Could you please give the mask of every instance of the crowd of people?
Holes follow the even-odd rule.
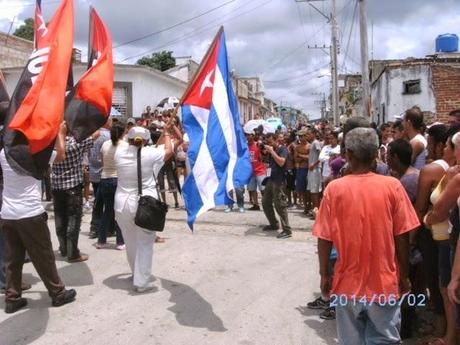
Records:
[[[451,111],[448,123],[425,124],[422,110],[415,106],[406,111],[401,119],[378,126],[361,117],[352,117],[342,126],[334,127],[324,122],[268,131],[263,126],[245,131],[253,172],[250,182],[234,191],[238,212],[263,211],[268,223],[262,231],[279,231],[276,238],[283,239],[293,236],[289,221],[290,210],[299,210],[315,222],[313,233],[318,239],[321,296],[307,304],[309,308],[324,309],[320,315],[325,319],[337,319],[339,337],[343,344],[378,343],[398,343],[401,338],[412,336],[417,313],[414,304],[402,303],[381,305],[370,303],[375,295],[395,296],[399,301],[404,295],[425,296],[427,304],[436,315],[435,329],[426,330],[436,336],[430,344],[456,344],[459,340],[460,315],[458,291],[460,287],[460,254],[456,251],[460,229],[459,213],[460,193],[460,110]],[[165,201],[167,190],[173,195],[175,208],[180,208],[181,183],[187,172],[188,139],[174,111],[154,112],[147,108],[141,119],[109,119],[104,127],[82,142],[77,142],[62,124],[50,164],[49,176],[43,179],[46,200],[52,200],[60,255],[72,263],[88,260],[88,255],[80,252],[78,244],[84,208],[91,210],[90,238],[96,239],[95,247],[99,249],[112,248],[126,251],[135,291],[144,292],[153,288],[151,271],[154,243],[165,241],[153,232],[146,232],[134,223],[138,197],[138,154],[141,159],[141,184],[143,193]],[[74,301],[77,291],[65,288],[57,272],[45,211],[42,205],[42,181],[15,173],[2,150],[0,156],[3,183],[0,242],[0,286],[6,297],[6,313],[12,313],[27,305],[20,292],[29,287],[22,280],[22,265],[30,259],[47,288],[53,305],[58,306]],[[116,246],[109,246],[107,236],[116,236]],[[226,205],[225,212],[232,212],[234,205]],[[245,207],[246,189],[250,207]]]

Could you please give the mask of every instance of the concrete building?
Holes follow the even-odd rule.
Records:
[[[460,108],[460,94],[457,89],[460,81],[460,54],[456,53],[438,54],[417,59],[413,58],[402,60],[382,60],[370,62],[371,82],[371,119],[379,124],[389,121],[393,121],[407,109],[415,105],[419,106],[424,113],[426,123],[437,121],[446,121],[448,113],[455,108]]]
[[[167,97],[174,96],[180,98],[185,90],[187,85],[185,82],[155,69],[144,66],[117,64],[114,67],[115,71],[114,80],[114,87],[112,103],[114,108],[118,109],[125,117],[140,117],[148,104],[153,108],[163,99]],[[12,94],[24,67],[2,68],[5,77],[8,93]],[[86,64],[74,64],[73,70],[75,83],[86,72]]]
[[[354,116],[358,116],[362,114],[361,87],[361,74],[342,74],[338,76],[339,96],[339,116],[342,122],[348,118]]]
[[[189,59],[182,63],[181,63],[174,67],[163,72],[171,76],[181,80],[186,83],[188,83],[192,80],[196,73],[199,67],[199,64],[193,60]]]
[[[33,50],[33,42],[15,36],[0,32],[0,69],[11,67],[25,66]]]

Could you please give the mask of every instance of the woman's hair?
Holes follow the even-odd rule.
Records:
[[[437,124],[439,125],[434,125],[429,128],[427,132],[434,142],[436,144],[442,143],[442,144],[446,143],[448,137],[447,134],[448,129],[445,125],[441,124]]]
[[[125,126],[124,126],[120,123],[114,123],[110,131],[110,135],[112,143],[115,147],[118,143],[118,142],[123,136],[125,130]]]

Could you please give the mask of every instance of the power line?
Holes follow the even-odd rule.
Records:
[[[142,36],[138,38],[127,41],[118,45],[114,46],[114,49],[136,42],[140,41],[149,37],[165,32],[182,25],[190,22],[205,15],[215,11],[236,1],[237,0],[230,0],[218,6],[204,12],[200,14],[182,21],[170,26],[149,34]]]
[[[36,6],[36,3],[34,2],[32,3],[19,4],[9,5],[0,5],[0,7],[1,9],[12,8],[29,7],[32,6]],[[46,2],[42,2],[42,6],[44,4],[51,4],[60,3],[60,1],[48,1]]]
[[[264,83],[277,83],[299,79],[306,77],[319,71],[323,68],[329,65],[329,63],[327,63],[315,69],[308,72],[304,73],[301,75],[300,76],[283,79],[277,80],[263,80]]]
[[[183,35],[154,48],[135,55],[125,58],[120,62],[124,62],[128,60],[142,56],[161,49],[174,44],[185,40],[202,33],[214,28],[222,25],[222,24],[238,18],[256,10],[265,5],[273,1],[274,0],[269,0],[262,3],[255,7],[231,17],[224,21],[221,19],[229,16],[234,12],[258,0],[249,0],[249,1],[237,8],[232,11],[224,16],[212,21],[207,24],[192,31],[187,34]],[[217,22],[217,25],[211,25]]]
[[[348,55],[349,47],[353,30],[354,26],[354,23],[356,19],[357,10],[357,6],[358,2],[356,1],[355,0],[355,5],[354,7],[350,30],[349,34],[346,48],[342,65],[342,70],[345,66],[345,63]]]

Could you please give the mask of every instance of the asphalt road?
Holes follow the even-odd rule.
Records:
[[[156,278],[156,290],[138,295],[132,290],[129,269],[124,252],[113,249],[95,249],[95,241],[88,238],[90,215],[85,214],[80,239],[80,249],[91,257],[85,263],[69,264],[57,255],[57,263],[60,275],[67,286],[76,289],[78,294],[75,302],[59,308],[52,308],[47,293],[31,263],[24,266],[24,278],[33,288],[23,294],[30,302],[26,308],[12,315],[0,312],[0,345],[21,344],[91,344],[168,345],[193,344],[240,345],[337,344],[335,321],[323,321],[318,316],[318,312],[306,309],[306,302],[317,297],[319,286],[316,241],[311,235],[312,222],[295,209],[289,215],[294,234],[291,239],[277,239],[274,232],[264,233],[261,228],[266,222],[263,212],[249,211],[243,214],[236,212],[227,214],[220,209],[207,212],[196,224],[194,234],[186,227],[184,210],[170,210],[165,231],[162,235],[167,243],[155,244],[153,272]],[[55,250],[56,240],[52,212],[49,223]],[[5,307],[2,299],[0,308]]]

